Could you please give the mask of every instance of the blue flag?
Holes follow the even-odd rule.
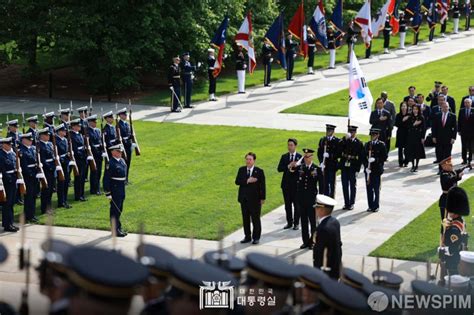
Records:
[[[405,12],[407,16],[411,17],[411,26],[413,30],[417,33],[419,30],[420,26],[422,22],[422,17],[420,0],[409,0],[409,1],[405,9]]]
[[[211,46],[214,46],[217,50],[218,48],[218,55],[215,62],[213,74],[214,77],[217,77],[220,73],[222,69],[223,65],[223,57],[225,48],[226,38],[226,34],[228,26],[229,20],[227,16],[226,16],[220,25],[211,41]]]
[[[327,48],[328,44],[327,35],[326,23],[324,7],[322,1],[320,0],[320,1],[314,12],[309,24],[311,30],[316,37],[318,41],[318,42],[322,47]]]
[[[343,28],[343,0],[337,0],[336,6],[334,8],[330,19],[330,23],[334,28],[334,35],[335,39],[336,47],[340,47],[342,43],[342,39],[344,35]]]
[[[286,51],[283,24],[283,16],[281,13],[275,20],[268,30],[265,36],[265,40],[269,42],[275,51],[277,51],[278,61],[282,68],[286,69],[286,62],[285,53]]]

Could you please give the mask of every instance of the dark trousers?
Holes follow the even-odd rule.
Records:
[[[214,94],[216,91],[216,79],[213,75],[209,75],[209,88],[208,93],[210,94]]]
[[[389,48],[390,44],[390,32],[383,32],[384,40],[383,47],[385,48]]]
[[[121,223],[120,218],[123,211],[123,205],[125,198],[125,189],[124,182],[114,183],[114,180],[111,184],[111,196],[112,198],[110,202],[110,218],[111,222],[114,218],[116,225],[116,230],[121,230]]]
[[[343,167],[341,171],[341,179],[345,206],[351,206],[355,204],[356,193],[357,189],[356,172],[350,168]]]
[[[440,31],[441,33],[445,33],[446,32],[447,20],[445,20],[441,25],[441,29]]]
[[[296,196],[296,188],[292,187],[286,187],[282,189],[285,204],[285,208],[287,223],[288,225],[292,225],[297,226],[299,223],[300,217],[300,213],[298,207]]]
[[[353,44],[352,42],[347,44],[348,47],[347,52],[348,50],[347,57],[347,63],[351,62],[350,61],[350,56],[353,48]]]
[[[398,149],[398,163],[400,167],[407,163],[408,162],[406,158],[406,148],[404,147],[399,146]]]
[[[329,196],[334,197],[335,193],[335,189],[336,175],[337,170],[334,168],[326,167],[321,175],[322,175],[322,181],[319,181],[319,191],[323,194]]]
[[[65,180],[61,181],[57,180],[57,189],[58,207],[62,207],[68,203],[67,201],[69,184],[70,180],[70,170],[68,165],[69,161],[65,161],[67,162],[62,162],[61,164],[63,171]]]
[[[176,84],[177,85],[173,85],[174,93],[171,91],[172,102],[172,106],[171,106],[173,111],[176,111],[180,106],[179,104],[181,96],[181,89],[180,85]]]
[[[241,204],[241,208],[245,238],[248,239],[252,238],[254,240],[259,240],[261,236],[261,221],[260,217],[261,211],[261,204],[254,202],[243,201]],[[253,227],[253,231],[251,231],[251,222]]]
[[[76,162],[79,172],[78,176],[74,176],[74,193],[75,199],[76,201],[80,199],[80,198],[84,198],[85,175],[85,171],[87,167],[87,162],[85,158],[76,158]]]
[[[416,32],[414,35],[414,45],[418,45],[419,37],[419,32]]]
[[[472,160],[472,156],[474,148],[474,137],[472,136],[461,136],[462,152],[462,157],[463,161],[470,163]]]
[[[468,14],[466,14],[465,29],[466,31],[470,29],[470,13]]]
[[[184,107],[190,107],[191,105],[191,101],[192,89],[193,83],[190,75],[185,75],[183,79],[184,95]]]
[[[267,86],[270,84],[271,80],[271,63],[269,63],[264,65],[264,85]]]
[[[391,137],[392,131],[391,128],[388,132],[387,130],[387,136],[384,142],[385,143],[385,147],[387,152],[387,158],[388,156],[389,151],[390,153],[391,141]]]
[[[55,178],[54,174],[54,170],[49,170],[45,168],[43,168],[46,180],[47,180],[47,188],[43,189],[41,192],[41,198],[40,196],[41,204],[41,213],[43,214],[47,212],[49,210],[51,210],[51,204],[53,192]]]
[[[447,144],[437,143],[435,148],[436,160],[439,162],[450,156],[451,156],[452,146],[452,144],[448,143]],[[441,168],[439,165],[439,169],[441,170]]]
[[[24,197],[24,208],[25,220],[31,220],[35,215],[36,200],[37,190],[36,192],[37,187],[37,183],[38,181],[35,176],[24,176],[24,179],[26,187],[26,193]]]
[[[314,66],[315,50],[315,46],[309,46],[308,49],[308,61],[307,65],[308,67],[312,67]]]
[[[314,198],[310,197],[302,198],[301,202],[299,202],[299,206],[301,217],[301,226],[302,238],[303,244],[310,245],[313,243],[312,237],[316,230],[316,223],[315,212],[313,206],[315,199],[315,195]]]
[[[6,195],[6,201],[3,203],[1,203],[2,213],[2,227],[6,228],[12,225],[14,221],[14,215],[13,208],[15,203],[16,195],[16,178],[12,177],[11,181],[3,179],[4,187],[4,191]]]
[[[371,45],[367,48],[366,49],[365,54],[365,58],[370,58],[371,54],[371,49],[372,45]]]
[[[286,55],[287,68],[286,77],[287,80],[291,80],[292,79],[294,64],[294,58],[292,53]]]
[[[92,194],[96,194],[100,193],[100,181],[102,170],[103,159],[101,155],[100,154],[98,155],[94,155],[94,157],[95,163],[97,168],[96,171],[91,171],[90,174],[90,181],[89,179],[90,185],[90,193]]]
[[[375,174],[371,173],[370,176],[370,181],[371,182],[367,183],[367,174],[365,174],[367,190],[368,206],[369,209],[374,210],[379,208],[379,204],[381,180],[381,175],[379,174]]]
[[[435,29],[435,27],[431,27],[433,28],[430,28],[429,39],[429,41],[433,41]]]

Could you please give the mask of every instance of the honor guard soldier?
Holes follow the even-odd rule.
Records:
[[[344,205],[343,210],[353,210],[356,198],[357,184],[357,175],[360,171],[365,152],[363,143],[357,137],[357,126],[348,126],[348,134],[340,141],[340,149],[341,157],[339,163],[339,167],[341,170],[341,180],[344,198]]]
[[[407,27],[407,21],[406,21],[404,12],[400,12],[399,17],[399,49],[405,49],[405,43]]]
[[[289,80],[293,80],[292,75],[293,77],[294,60],[296,56],[296,53],[298,45],[293,39],[293,35],[290,33],[288,33],[287,38],[285,42],[286,52],[286,58],[287,70],[286,79]]]
[[[448,192],[446,205],[447,215],[443,222],[444,227],[444,231],[441,242],[441,246],[439,251],[441,260],[444,264],[449,276],[459,274],[458,267],[460,260],[460,252],[467,249],[468,236],[463,218],[461,217],[470,215],[470,209],[468,197],[465,191],[459,187],[453,187]]]
[[[297,231],[300,219],[297,198],[297,189],[298,173],[295,171],[296,165],[302,156],[296,151],[297,143],[297,139],[291,138],[287,140],[288,152],[281,156],[279,164],[277,168],[278,172],[283,173],[281,184],[284,199],[287,224],[284,229],[292,228]]]
[[[69,145],[67,137],[67,129],[64,124],[60,124],[60,125],[56,127],[54,136],[56,137],[56,145],[58,154],[60,161],[61,166],[64,176],[64,181],[60,181],[58,178],[57,185],[58,209],[63,207],[67,209],[71,208],[67,200],[68,195],[68,191],[70,179],[70,170],[69,166],[70,162],[70,158],[68,155]]]
[[[173,62],[169,69],[168,74],[168,84],[171,91],[171,100],[172,98],[171,107],[172,112],[180,112],[181,110],[180,102],[181,94],[181,72],[179,64],[180,60],[179,56],[175,56],[177,57],[173,57]]]
[[[120,110],[115,114],[121,119],[118,121],[118,125],[120,129],[120,135],[122,139],[122,144],[123,142],[125,152],[127,167],[127,177],[126,184],[128,184],[128,177],[131,163],[132,155],[132,137],[130,124],[127,121],[127,110],[128,109],[124,108]]]
[[[2,146],[2,150],[0,150],[0,170],[2,175],[3,189],[2,193],[5,197],[5,200],[0,203],[2,210],[2,225],[5,232],[16,232],[20,229],[13,224],[14,218],[13,209],[16,197],[16,183],[17,179],[16,172],[17,165],[16,164],[16,155],[12,148],[13,139],[10,137],[0,139],[0,143]]]
[[[308,60],[307,64],[308,70],[307,74],[314,74],[314,69],[313,71],[314,63],[314,59],[316,51],[316,37],[310,27],[307,27],[307,35],[308,55]]]
[[[381,176],[384,171],[384,163],[387,158],[387,151],[384,142],[379,139],[380,129],[373,128],[370,130],[371,140],[365,144],[364,151],[365,151],[363,164],[364,162],[366,185],[367,189],[368,207],[367,212],[375,212],[379,211],[379,205],[381,182]]]
[[[471,30],[470,29],[470,22],[472,10],[471,5],[471,0],[465,0],[464,10],[465,12],[465,31]]]
[[[460,9],[459,4],[457,0],[455,1],[454,1],[451,8],[452,12],[453,22],[454,26],[453,27],[453,32],[454,34],[458,34],[459,32],[459,27]]]
[[[101,131],[97,126],[97,115],[92,115],[87,118],[88,126],[88,132],[89,140],[91,148],[97,169],[90,172],[90,193],[93,194],[100,195],[100,179],[102,172],[103,157],[102,156],[103,151]]]
[[[71,117],[72,113],[72,110],[69,108],[59,109],[60,117],[59,116],[61,123],[65,124],[65,125],[69,130]]]
[[[320,162],[320,166],[322,175],[322,181],[319,182],[319,186],[320,192],[330,196],[334,197],[335,193],[335,186],[336,174],[338,165],[339,151],[339,147],[340,139],[334,136],[334,131],[336,126],[330,124],[326,124],[326,136],[320,139],[318,147],[318,158]]]
[[[103,119],[105,119],[106,123],[102,131],[106,147],[106,149],[108,149],[112,146],[116,144],[116,138],[117,138],[115,125],[113,125],[114,119],[112,110],[102,115]]]
[[[313,158],[314,150],[310,149],[303,149],[304,161],[296,164],[295,172],[298,176],[297,183],[297,196],[298,208],[300,212],[302,237],[303,243],[300,247],[300,249],[308,248],[311,249],[313,245],[312,242],[312,236],[316,230],[316,221],[313,206],[318,191],[317,187],[318,179],[318,168],[313,162]],[[310,228],[308,231],[308,224]]]
[[[339,279],[342,254],[342,246],[339,221],[335,218],[331,216],[333,210],[336,203],[334,199],[326,195],[318,194],[315,199],[314,210],[318,220],[318,225],[314,236],[315,242],[313,254],[314,267],[321,269],[327,273],[330,278]],[[325,261],[327,265],[323,265]]]
[[[334,32],[334,29],[330,24],[327,28],[327,35],[328,47],[330,58],[329,65],[328,69],[335,69],[336,55],[336,40]]]
[[[41,190],[41,213],[43,214],[50,210],[51,210],[51,203],[53,191],[55,176],[54,152],[52,142],[51,144],[50,139],[49,128],[44,128],[38,131],[39,139],[38,148],[40,156],[44,174],[45,178],[47,182],[47,188]]]
[[[355,45],[357,41],[357,37],[359,33],[356,29],[353,21],[352,19],[349,23],[348,27],[347,36],[346,42],[348,47],[347,62],[348,64],[350,61],[350,57],[351,53],[354,48],[354,44]]]
[[[203,259],[205,263],[215,266],[221,269],[231,273],[236,279],[240,281],[242,272],[246,267],[246,262],[243,260],[225,251],[221,251],[217,250],[218,251],[209,251],[204,254]]]
[[[438,95],[441,94],[441,87],[443,83],[440,81],[435,81],[434,84],[435,84],[433,89],[431,91],[426,98],[427,103],[428,102],[431,102],[429,106],[433,109],[434,106],[438,105]]]
[[[33,143],[31,144],[35,145],[36,143],[37,138],[38,116],[36,115],[26,119],[27,122],[29,126],[28,130],[25,132],[30,133],[31,133],[33,138]]]
[[[54,134],[55,129],[54,124],[54,119],[56,115],[55,116],[54,112],[48,112],[50,113],[45,113],[43,116],[44,121],[43,122],[43,128],[48,128],[50,134]],[[67,126],[66,127],[67,129]]]
[[[304,284],[301,303],[302,311],[302,315],[307,315],[320,314],[324,306],[321,301],[319,296],[321,292],[322,283],[326,281],[330,281],[330,278],[322,271],[316,268],[303,264],[299,264],[295,266],[298,270],[298,280]]]
[[[106,197],[110,200],[110,221],[115,220],[116,236],[119,237],[124,237],[128,234],[122,230],[120,218],[123,211],[123,205],[125,198],[125,183],[127,175],[127,166],[122,156],[123,149],[120,144],[110,147],[111,155],[109,162],[106,166],[106,170],[104,174],[103,185]]]
[[[362,293],[352,287],[336,281],[324,281],[321,286],[321,299],[326,307],[324,314],[368,314],[371,312],[368,305],[366,296]]]
[[[24,197],[24,213],[26,222],[38,223],[39,219],[35,216],[38,181],[36,177],[37,171],[36,166],[37,168],[36,148],[32,145],[34,140],[33,134],[29,132],[20,136],[21,142],[19,149],[20,162],[24,181],[26,188],[26,193]]]
[[[245,78],[247,66],[245,56],[243,49],[243,47],[240,43],[236,43],[235,61],[236,67],[237,76],[238,84],[238,93],[241,94],[245,93]]]
[[[75,176],[74,181],[74,195],[76,201],[85,201],[87,200],[84,195],[85,177],[85,171],[87,166],[86,153],[85,148],[84,139],[80,131],[81,130],[80,119],[76,119],[70,122],[71,127],[70,136],[72,147],[74,155],[79,172],[78,176]]]
[[[18,131],[18,119],[16,119],[7,122],[8,128],[7,137],[11,137],[14,145],[13,150],[16,151],[16,148],[20,142],[19,139],[20,134]]]
[[[271,79],[271,65],[273,61],[272,52],[273,54],[273,48],[271,44],[268,40],[264,40],[264,42],[262,48],[262,59],[264,67],[264,86],[268,87],[272,85],[270,85]]]
[[[380,133],[379,140],[385,143],[387,139],[388,134],[391,127],[392,121],[395,117],[392,118],[390,112],[384,108],[384,100],[378,97],[375,103],[376,107],[372,112],[370,116],[370,121],[368,122],[372,125],[371,128],[378,129]]]
[[[88,127],[87,119],[88,115],[88,107],[86,106],[81,107],[77,108],[79,115],[81,130],[81,134],[84,134],[84,130]]]
[[[383,31],[384,42],[383,44],[384,50],[384,54],[388,54],[389,53],[390,43],[390,36],[392,32],[392,27],[390,23],[390,16],[388,15],[387,14],[386,18]]]
[[[194,77],[194,73],[196,70],[196,66],[192,65],[190,61],[190,52],[186,52],[182,55],[183,59],[181,62],[181,74],[183,83],[184,91],[184,108],[192,108],[191,101],[193,83]]]
[[[208,67],[208,71],[209,87],[208,91],[209,95],[209,101],[217,101],[217,99],[215,95],[216,91],[216,76],[215,78],[213,74],[215,67],[215,61],[216,63],[215,56],[215,52],[213,48],[209,48],[208,51],[207,63]]]

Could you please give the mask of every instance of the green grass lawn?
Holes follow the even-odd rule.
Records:
[[[217,81],[217,95],[232,93],[237,91],[237,79],[234,71],[230,71],[230,74],[220,76]],[[170,93],[168,89],[160,89],[147,96],[139,100],[139,103],[162,106],[169,106],[170,98]],[[193,88],[192,101],[198,101],[207,100],[208,94],[207,77],[196,82]],[[257,62],[258,66],[253,75],[246,75],[246,86],[249,87],[259,85],[263,85],[263,70],[260,58]],[[315,69],[327,68],[329,64],[329,53],[320,51],[315,58]],[[278,64],[274,63],[272,70],[272,80],[280,80],[286,78],[286,73]],[[383,37],[381,32],[379,37],[374,39],[372,43],[372,54],[382,53],[383,49]],[[302,74],[307,72],[307,61],[300,58],[295,61],[294,74]],[[337,52],[336,57],[336,63],[345,63],[347,58],[347,45],[343,45]],[[365,56],[365,47],[359,39],[355,49],[356,55],[361,58]],[[428,39],[428,27],[424,23],[420,32],[419,40],[424,41]],[[395,50],[399,45],[399,35],[391,36],[390,47]],[[406,46],[408,46],[414,41],[413,32],[409,30],[406,37]],[[451,21],[448,21],[447,29],[449,34],[452,29]],[[436,35],[439,35],[439,26],[436,31]],[[347,95],[345,95],[343,100],[347,100]]]
[[[439,245],[440,221],[440,215],[439,213],[438,200],[426,210],[426,211],[416,218],[370,254],[372,256],[386,257],[398,259],[420,261],[428,261],[426,260],[438,261],[437,248]],[[473,217],[474,205],[474,177],[472,177],[460,185],[467,191],[469,197],[471,210],[471,215],[464,218],[467,225],[468,233],[474,235]],[[474,250],[473,242],[469,240],[468,244],[470,251]]]
[[[472,65],[474,62],[474,50],[473,49],[457,54],[447,58],[432,62],[372,81],[367,83],[375,100],[379,96],[381,91],[387,91],[391,100],[394,101],[398,112],[398,105],[402,100],[404,96],[408,95],[407,88],[411,85],[416,86],[418,93],[422,93],[426,96],[433,87],[435,80],[439,80],[449,87],[449,94],[455,98],[458,108],[462,97],[467,94],[468,87],[473,84],[474,72],[474,67],[465,65]],[[285,113],[292,113],[318,115],[348,116],[348,88],[339,91],[284,110]]]
[[[244,165],[244,156],[249,150],[257,153],[257,165],[265,170],[267,181],[267,201],[262,209],[265,214],[283,203],[280,187],[281,174],[275,171],[280,157],[286,150],[286,142],[289,137],[295,137],[300,141],[299,150],[305,147],[315,148],[322,133],[249,128],[245,127],[205,126],[182,124],[144,122],[138,121],[135,124],[143,155],[138,157],[133,156],[130,178],[132,184],[128,186],[122,220],[125,230],[137,232],[140,221],[144,222],[147,233],[163,235],[186,237],[193,235],[198,238],[207,239],[216,239],[218,226],[223,222],[226,234],[241,227],[241,218],[240,207],[237,201],[237,187],[234,182],[238,167]],[[55,225],[96,229],[109,229],[109,218],[108,202],[104,196],[88,196],[89,201],[84,203],[72,202],[73,209],[58,209],[55,216]],[[17,214],[22,211],[22,207],[16,205],[15,210]],[[53,207],[56,206],[57,196],[53,195]],[[70,187],[70,201],[74,190]],[[40,221],[46,221],[44,215]],[[86,182],[86,192],[89,186]],[[367,136],[360,139],[367,140]]]

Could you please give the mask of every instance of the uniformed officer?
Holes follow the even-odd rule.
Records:
[[[60,117],[59,116],[61,123],[65,124],[65,125],[69,130],[70,124],[71,117],[73,113],[71,109],[69,108],[59,109]]]
[[[390,36],[392,31],[392,27],[390,23],[390,15],[387,14],[386,19],[384,26],[383,32],[384,40],[384,45],[383,43],[384,50],[384,54],[388,54],[389,53],[390,41]]]
[[[128,184],[128,178],[132,157],[132,148],[131,129],[130,125],[127,121],[127,110],[128,109],[124,108],[120,110],[115,114],[120,118],[118,121],[118,125],[120,129],[120,133],[125,152],[127,167],[127,177],[126,184]]]
[[[85,171],[87,166],[86,153],[85,148],[84,139],[80,131],[81,130],[80,119],[75,119],[70,122],[71,127],[70,136],[71,141],[75,159],[79,172],[78,176],[75,176],[74,181],[74,195],[76,201],[85,201],[87,200],[84,195],[85,177]]]
[[[294,64],[294,60],[297,54],[296,51],[298,44],[293,39],[293,35],[290,33],[288,33],[287,38],[285,42],[286,52],[286,60],[287,68],[286,79],[288,80],[292,80]]]
[[[364,158],[365,177],[366,181],[368,204],[367,212],[375,212],[379,211],[379,205],[381,182],[381,176],[384,171],[384,163],[387,158],[387,152],[384,142],[379,140],[380,130],[381,129],[373,128],[370,130],[371,140],[365,144],[364,151],[365,151]]]
[[[468,31],[470,28],[471,10],[471,1],[469,0],[465,0],[465,7],[464,5],[465,11],[465,18],[466,16],[465,23],[465,31]]]
[[[270,85],[271,79],[271,66],[273,59],[272,55],[273,51],[273,48],[271,44],[268,40],[264,40],[264,42],[262,46],[262,62],[264,66],[264,86],[268,86],[266,87],[272,86]]]
[[[90,176],[90,193],[92,194],[101,195],[100,186],[100,179],[102,172],[103,157],[102,155],[103,151],[101,131],[97,126],[97,115],[92,115],[87,118],[88,126],[88,133],[91,149],[95,162],[97,168],[96,171],[91,171]]]
[[[243,274],[242,273],[246,267],[246,262],[243,260],[233,255],[226,251],[222,250],[212,250],[214,251],[209,251],[204,254],[203,257],[204,262],[211,265],[216,266],[221,269],[231,273],[239,282]]]
[[[453,32],[454,34],[458,34],[459,32],[459,27],[460,9],[459,4],[457,0],[454,0],[451,9],[452,10],[453,24],[454,24],[453,28]]]
[[[245,56],[243,49],[243,47],[240,43],[236,43],[235,60],[237,76],[238,84],[238,93],[241,94],[245,93],[245,78],[247,66]]]
[[[217,99],[215,95],[216,91],[216,77],[214,77],[213,73],[215,68],[214,68],[216,60],[215,57],[215,52],[213,48],[209,48],[208,51],[207,63],[208,67],[208,71],[209,87],[208,91],[209,95],[209,101],[217,101]]]
[[[314,150],[310,149],[303,149],[304,157],[303,163],[302,163],[296,167],[295,171],[298,175],[297,188],[297,197],[298,207],[300,211],[301,225],[302,237],[303,243],[300,247],[300,249],[308,248],[311,249],[313,245],[312,242],[312,236],[316,230],[316,221],[313,206],[318,190],[317,186],[318,182],[318,167],[313,162],[313,158]],[[308,231],[308,223],[310,228]]]
[[[334,279],[339,279],[342,256],[342,245],[340,231],[340,226],[339,222],[336,218],[331,216],[333,210],[336,203],[334,199],[326,195],[318,194],[314,206],[318,222],[315,235],[314,237],[315,241],[313,253],[313,263],[314,267],[319,268],[326,272],[328,276]],[[324,264],[326,261],[326,267]]]
[[[71,169],[69,167],[70,162],[70,158],[68,154],[69,145],[67,137],[67,130],[65,124],[59,124],[55,129],[56,144],[57,150],[65,180],[61,182],[58,178],[57,186],[58,209],[63,207],[67,209],[71,208],[67,200],[69,184],[70,180],[70,173]]]
[[[124,237],[128,234],[122,230],[120,218],[123,211],[123,205],[125,198],[125,183],[127,175],[127,167],[126,163],[122,157],[122,153],[123,149],[121,145],[115,145],[110,147],[111,153],[111,157],[108,164],[107,164],[103,179],[103,185],[106,197],[110,200],[110,220],[115,220],[116,234],[117,237]]]
[[[56,116],[54,112],[48,112],[50,113],[45,113],[43,116],[44,121],[43,122],[43,128],[48,128],[50,133],[50,134],[54,134],[55,129],[54,124],[54,120],[55,116]]]
[[[19,135],[20,137],[20,134],[18,130],[18,119],[14,119],[16,120],[11,120],[7,122],[8,128],[7,137],[11,137],[14,145],[13,150],[16,151],[16,148],[20,142]]]
[[[0,143],[2,146],[2,150],[0,150],[0,170],[2,175],[3,187],[3,191],[6,196],[5,201],[0,203],[2,210],[2,225],[5,232],[16,232],[20,229],[14,225],[14,220],[13,209],[16,197],[16,182],[17,178],[16,173],[16,155],[12,148],[13,139],[10,137],[0,139]]]
[[[330,58],[329,65],[328,69],[335,69],[336,55],[336,40],[334,32],[334,28],[330,24],[327,28],[327,33],[328,47]]]
[[[434,106],[438,105],[438,95],[441,94],[441,90],[442,82],[440,81],[435,81],[434,84],[435,84],[433,89],[430,92],[426,98],[426,101],[431,103],[430,104],[430,106],[432,110]]]
[[[33,142],[32,145],[34,145],[36,144],[37,136],[38,118],[37,114],[36,116],[28,117],[26,120],[29,126],[29,129],[25,132],[27,133],[31,133],[33,138]]]
[[[181,68],[181,75],[183,83],[184,93],[184,108],[192,108],[191,101],[193,82],[194,77],[194,73],[196,70],[196,66],[192,65],[190,61],[190,52],[186,52],[182,55],[183,59],[180,64]]]
[[[50,210],[51,210],[51,203],[53,191],[55,175],[54,152],[52,142],[51,144],[50,139],[49,128],[45,128],[38,130],[39,140],[38,147],[44,174],[47,182],[47,187],[41,191],[41,213],[43,214]]]
[[[347,34],[346,42],[348,47],[347,62],[348,64],[350,61],[350,59],[351,53],[354,48],[354,46],[357,41],[357,37],[359,33],[356,29],[353,19],[349,23],[348,27]]]
[[[113,112],[111,111],[104,114],[103,114],[102,118],[105,119],[106,123],[104,127],[103,128],[102,132],[104,139],[105,144],[107,149],[116,144],[116,138],[117,138],[115,125],[114,127],[113,123],[114,121]]]
[[[34,138],[33,133],[29,132],[20,136],[21,142],[19,149],[20,162],[22,171],[22,173],[26,188],[26,193],[24,197],[24,209],[25,219],[27,222],[38,223],[39,221],[35,215],[37,190],[38,186],[38,180],[36,177],[37,172],[36,168],[37,166],[36,149],[33,145]]]
[[[173,62],[170,67],[168,73],[168,84],[171,91],[171,108],[172,112],[180,112],[181,110],[180,104],[181,92],[181,72],[179,64],[181,59],[177,56],[172,58]]]
[[[335,182],[339,156],[339,147],[340,139],[334,136],[335,125],[326,124],[326,136],[321,138],[319,142],[318,149],[318,157],[322,174],[322,177],[319,183],[319,189],[321,193],[334,197],[335,193]]]
[[[359,173],[365,153],[363,143],[357,137],[357,126],[348,126],[348,134],[341,140],[339,149],[341,156],[339,163],[339,167],[341,170],[341,180],[344,198],[344,205],[343,210],[353,210],[356,197],[357,185],[357,174]]]
[[[316,37],[310,27],[307,27],[307,35],[308,55],[308,60],[307,64],[308,70],[307,74],[314,74],[314,69],[313,71],[314,63],[314,59],[316,51]]]
[[[77,112],[79,113],[80,124],[81,128],[81,134],[84,134],[84,130],[88,127],[87,119],[88,115],[88,107],[86,106],[81,107],[77,108]]]
[[[402,12],[400,12],[399,17],[399,49],[405,49],[405,45],[406,33],[407,22],[405,18],[405,14]]]

